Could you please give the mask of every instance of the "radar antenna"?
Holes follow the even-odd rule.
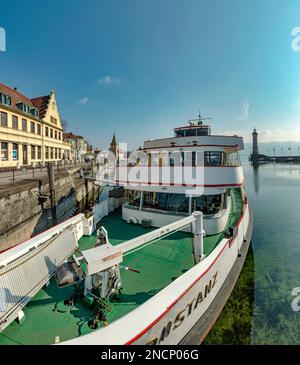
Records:
[[[201,115],[200,110],[199,111],[198,118],[189,120],[188,121],[191,126],[197,125],[201,126],[203,125],[203,121],[206,120],[210,120],[213,118],[206,118],[208,117],[203,118]]]

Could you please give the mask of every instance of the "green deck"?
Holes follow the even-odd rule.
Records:
[[[193,266],[192,243],[191,233],[177,232],[151,245],[128,255],[124,260],[124,264],[140,271],[140,274],[123,270],[121,272],[123,288],[120,301],[113,302],[113,308],[109,318],[109,322],[116,320],[146,301],[165,287]],[[49,286],[43,289],[30,301],[25,310],[26,318],[20,325],[15,321],[0,334],[0,344],[50,344],[55,342],[56,335],[62,341],[70,339],[92,331],[87,324],[92,312],[79,301],[69,312],[63,301],[73,293],[73,286],[62,289],[57,288],[55,280],[53,277]],[[115,245],[148,232],[150,230],[137,225],[128,224],[122,220],[120,211],[115,211],[103,219],[103,224],[108,232],[110,242]],[[239,189],[233,189],[232,194],[232,207],[227,226],[236,224],[241,213],[242,203]],[[223,238],[223,233],[204,238],[204,249],[207,256]],[[84,237],[78,242],[82,250],[95,246],[95,233],[90,237]]]

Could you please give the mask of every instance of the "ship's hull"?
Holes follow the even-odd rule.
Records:
[[[241,270],[251,240],[252,230],[252,217],[248,205],[244,204],[243,212],[235,228],[234,237],[223,239],[208,257],[183,274],[171,284],[133,311],[106,327],[84,336],[63,343],[65,344],[141,344],[161,344],[165,345],[184,344],[197,344],[201,343],[217,319],[229,296],[235,284]]]
[[[244,241],[240,249],[239,255],[234,264],[229,274],[224,282],[222,287],[205,313],[194,326],[181,341],[180,344],[185,345],[197,344],[201,344],[212,328],[222,311],[233,290],[241,272],[246,259],[249,248],[251,244],[253,224],[251,214],[251,218],[249,222],[248,227]]]

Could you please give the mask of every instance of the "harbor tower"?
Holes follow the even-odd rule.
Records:
[[[252,160],[257,160],[258,158],[259,153],[258,150],[258,134],[256,130],[256,128],[255,127],[252,133],[253,146],[252,155]]]

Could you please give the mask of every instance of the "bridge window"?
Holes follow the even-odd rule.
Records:
[[[183,130],[178,130],[176,131],[175,132],[175,137],[184,137],[185,135],[185,131]]]
[[[210,135],[210,127],[200,127],[202,128],[198,128],[197,131],[197,136],[205,136]]]
[[[196,136],[197,131],[194,127],[193,129],[187,129],[186,131],[186,135],[187,137],[192,136]]]

